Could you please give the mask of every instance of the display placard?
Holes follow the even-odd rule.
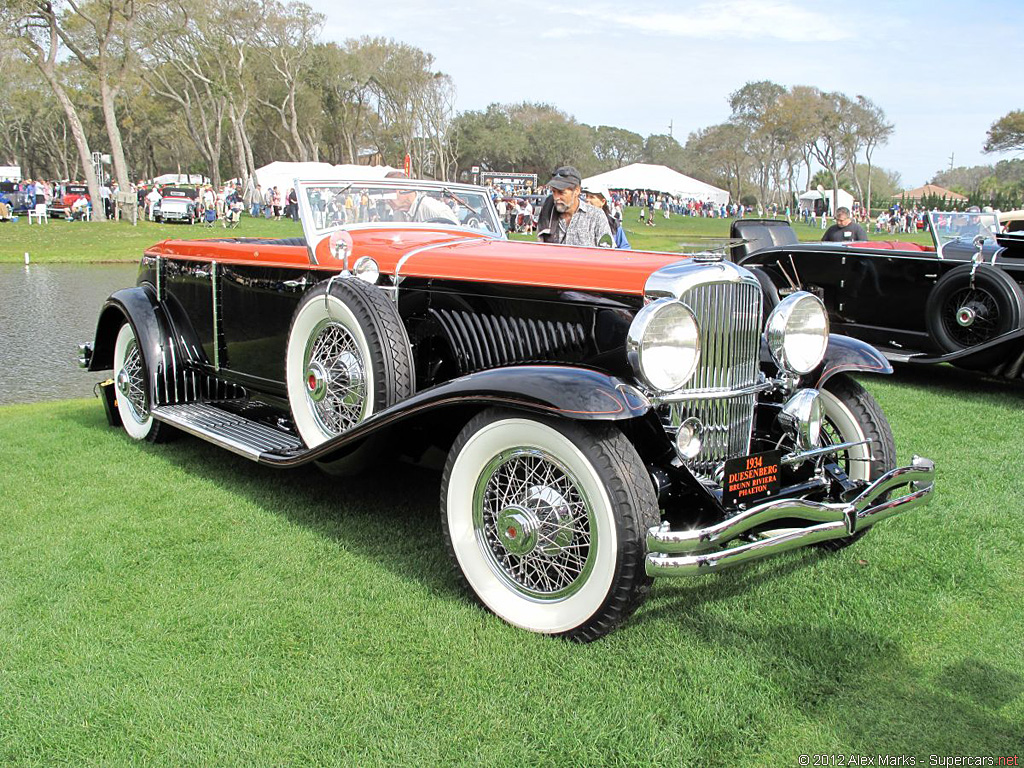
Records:
[[[723,503],[727,507],[739,503],[746,503],[764,498],[778,492],[781,486],[780,477],[781,451],[769,451],[728,460],[724,466]]]

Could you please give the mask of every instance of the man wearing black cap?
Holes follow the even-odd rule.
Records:
[[[538,221],[538,237],[542,242],[594,247],[598,245],[612,247],[613,239],[606,215],[600,210],[581,200],[581,176],[573,166],[564,166],[557,169],[548,183],[553,192],[543,205]]]

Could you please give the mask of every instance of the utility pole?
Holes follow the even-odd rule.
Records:
[[[671,119],[668,127],[669,129],[669,136],[672,137],[673,135],[673,122]]]
[[[951,152],[951,154],[949,158],[949,171],[952,171],[954,166],[954,161],[955,153]]]

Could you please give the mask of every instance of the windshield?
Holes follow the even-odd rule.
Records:
[[[475,186],[430,181],[399,179],[385,179],[369,181],[298,181],[300,208],[308,240],[333,230],[388,224],[447,226],[465,228],[503,238],[504,232],[487,190]]]
[[[929,220],[936,247],[940,252],[944,245],[956,241],[970,244],[979,235],[983,237],[988,241],[994,241],[995,236],[1000,230],[996,213],[970,212],[938,212],[934,211],[929,213]]]

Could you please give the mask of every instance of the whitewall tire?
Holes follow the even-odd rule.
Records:
[[[310,291],[297,308],[290,328],[286,353],[286,380],[290,407],[297,431],[307,445],[313,447],[349,430],[373,414],[411,395],[415,389],[411,349],[400,317],[392,302],[378,289],[354,278],[325,281]]]
[[[150,412],[148,367],[143,350],[139,344],[130,322],[126,321],[121,327],[115,340],[113,360],[113,369],[117,408],[123,426],[127,434],[134,439],[156,442],[170,429],[154,420]]]
[[[442,484],[442,524],[449,553],[465,585],[484,606],[508,623],[535,632],[588,641],[604,635],[628,617],[647,593],[651,581],[644,572],[645,533],[660,520],[652,482],[632,444],[614,427],[544,419],[493,409],[480,414],[467,424],[450,451]]]

